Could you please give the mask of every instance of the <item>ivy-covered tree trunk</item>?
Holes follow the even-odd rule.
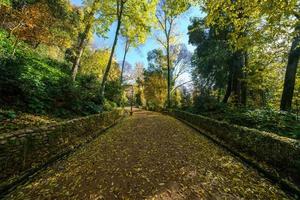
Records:
[[[117,43],[120,29],[121,27],[124,4],[127,2],[120,1],[122,2],[116,1],[120,4],[118,5],[117,6],[117,26],[116,30],[113,44],[110,55],[109,60],[104,73],[100,89],[100,100],[103,105],[105,94],[105,87],[109,73],[111,68],[113,57]]]
[[[296,29],[297,35],[293,40],[291,48],[288,57],[288,61],[286,69],[285,79],[284,83],[284,87],[282,95],[280,109],[284,111],[286,111],[291,110],[292,106],[292,103],[294,92],[295,83],[297,70],[298,65],[300,56],[300,37],[299,33],[300,29],[299,25]]]

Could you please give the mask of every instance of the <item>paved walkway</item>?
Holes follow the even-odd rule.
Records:
[[[130,199],[134,200],[147,199],[179,200],[184,199],[192,200],[203,199],[233,199],[289,199],[282,190],[268,181],[254,170],[248,167],[229,153],[192,129],[173,118],[156,113],[143,111],[135,112],[134,117],[128,117],[84,148],[79,150],[66,159],[55,164],[45,170],[28,183],[20,187],[12,193],[8,199],[36,199],[78,199],[83,200],[90,199],[99,200]]]

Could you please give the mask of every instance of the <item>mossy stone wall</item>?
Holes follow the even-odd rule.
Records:
[[[283,180],[299,189],[300,183],[300,141],[298,140],[288,138],[279,136],[274,133],[270,133],[235,125],[233,125],[223,121],[219,121],[199,115],[197,115],[182,111],[175,110],[170,112],[170,114],[191,124],[203,133],[219,142],[234,152],[236,152],[243,157],[262,168],[281,180]]]
[[[16,180],[23,175],[29,170],[36,168],[46,163],[50,160],[94,138],[102,131],[108,127],[116,123],[116,121],[122,117],[124,113],[122,109],[118,109],[113,111],[89,116],[47,126],[31,129],[26,129],[4,134],[0,134],[0,191],[8,185]]]

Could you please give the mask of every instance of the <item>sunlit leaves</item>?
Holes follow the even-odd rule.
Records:
[[[204,2],[204,8],[207,13],[206,21],[207,25],[221,29],[231,27],[230,40],[233,48],[241,49],[246,49],[250,46],[264,34],[265,30],[268,29],[272,30],[273,35],[274,34],[281,32],[288,28],[287,26],[293,27],[294,22],[289,20],[289,24],[281,24],[281,27],[275,25],[281,23],[283,18],[287,17],[291,19],[293,15],[296,3],[296,0],[285,1],[281,0],[277,1],[265,0],[266,1],[252,0],[239,0],[235,1],[221,0],[208,0]]]
[[[153,73],[149,72],[151,73],[146,73],[145,80],[145,87],[144,94],[146,99],[147,105],[150,109],[162,109],[164,106],[167,99],[167,82],[165,78],[163,77],[161,73],[157,73],[155,72]]]
[[[81,68],[80,69],[81,73],[91,75],[95,75],[100,81],[102,77],[107,63],[110,55],[110,52],[107,50],[100,50],[102,49],[93,52],[89,52],[85,53],[87,54],[82,60]],[[109,80],[117,80],[120,74],[119,66],[117,64],[114,60],[112,69],[109,76]]]
[[[49,45],[58,45],[61,47],[66,47],[70,46],[73,33],[76,34],[76,29],[69,25],[69,21],[67,20],[73,19],[65,16],[61,18],[54,13],[51,6],[44,1],[40,2],[31,4],[26,4],[22,7],[18,9],[11,8],[7,7],[1,7],[1,16],[4,20],[5,23],[2,23],[2,26],[12,34],[16,36],[19,40],[23,40],[32,45],[35,46],[41,43]],[[72,9],[65,11],[68,12],[72,12]]]

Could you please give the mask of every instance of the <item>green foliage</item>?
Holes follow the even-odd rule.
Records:
[[[0,110],[0,121],[4,120],[5,119],[12,119],[16,118],[17,115],[15,111],[13,110]]]
[[[182,107],[181,100],[182,102],[182,98],[181,91],[178,89],[176,89],[173,93],[171,99],[172,97],[172,101],[170,102],[172,102],[171,106],[174,108],[180,108]]]
[[[28,49],[27,45],[22,43],[18,47],[15,56],[11,56],[10,47],[12,46],[12,42],[10,39],[6,39],[4,32],[0,32],[3,40],[1,40],[1,45],[6,51],[1,52],[0,79],[0,93],[2,94],[0,98],[1,105],[7,107],[15,107],[15,109],[29,112],[42,114],[51,113],[58,116],[81,115],[85,115],[102,111],[101,107],[98,104],[98,94],[100,82],[94,75],[80,75],[76,84],[73,83],[70,78],[70,68],[69,64],[43,57],[33,50]]]
[[[107,82],[107,84],[105,88],[106,98],[108,101],[113,102],[120,106],[122,105],[123,89],[118,79],[114,80],[112,80]]]
[[[144,93],[146,100],[146,105],[148,109],[153,110],[160,110],[164,108],[165,107],[165,103],[167,99],[167,82],[165,78],[163,77],[162,73],[155,71],[154,72],[150,71],[146,71],[145,74],[145,86]]]
[[[103,106],[103,110],[108,111],[110,111],[114,109],[115,108],[117,108],[117,104],[115,102],[105,99]]]
[[[192,97],[190,91],[187,91],[189,90],[185,87],[182,87],[181,96],[181,106],[183,110],[188,109],[192,107]]]
[[[75,8],[71,6],[70,2],[65,0],[38,0],[40,1],[32,0],[21,1],[17,0],[12,2],[12,7],[6,6],[0,6],[0,18],[3,19],[0,26],[10,32],[10,35],[14,35],[18,40],[15,42],[24,41],[36,48],[40,44],[55,45],[61,48],[68,47],[71,45],[72,41],[77,34],[77,26],[79,26],[79,21],[80,15]]]
[[[284,112],[280,112],[273,109],[259,109],[241,108],[237,108],[229,105],[218,103],[216,99],[214,99],[210,96],[206,97],[196,97],[195,103],[194,112],[200,114],[222,121],[226,121],[230,123],[248,127],[270,132],[276,133],[288,137],[300,139],[300,121],[295,114],[288,113]]]
[[[11,0],[1,0],[0,5],[11,6]]]
[[[188,27],[189,31],[189,42],[193,45],[197,47],[192,58],[192,68],[193,82],[197,85],[198,89],[214,89],[218,88],[225,89],[226,84],[228,75],[230,68],[230,62],[232,59],[232,53],[229,47],[228,42],[226,38],[226,32],[224,29],[222,33],[216,33],[215,29],[205,26],[205,21],[198,18],[191,19],[191,25]]]
[[[0,27],[0,48],[1,46],[0,51],[0,64],[3,63],[3,59],[8,56],[9,56],[9,55],[12,51],[12,43],[7,39],[6,39],[8,34],[3,30]]]

